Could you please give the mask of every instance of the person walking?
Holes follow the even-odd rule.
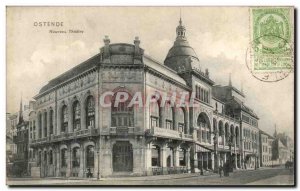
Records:
[[[219,171],[220,179],[222,176],[222,172],[223,174],[222,170],[223,172],[223,166],[222,161],[219,167]]]

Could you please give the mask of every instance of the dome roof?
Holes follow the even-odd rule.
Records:
[[[178,57],[183,56],[187,57],[191,56],[197,59],[199,59],[198,58],[193,48],[191,47],[190,46],[187,40],[176,40],[174,43],[173,47],[170,49],[165,60],[165,63],[169,58],[174,57]]]
[[[197,62],[198,63],[196,67],[200,67],[199,64],[199,60],[194,50],[189,44],[186,38],[185,33],[186,29],[182,24],[181,17],[180,19],[179,24],[176,29],[176,34],[177,36],[173,46],[169,51],[165,60],[164,63],[167,66],[178,72],[183,70],[184,69],[189,70],[187,69],[191,69],[196,66],[194,65],[192,66],[189,60],[193,59],[193,62]]]

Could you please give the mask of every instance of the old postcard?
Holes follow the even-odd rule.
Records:
[[[12,185],[111,185],[216,186],[225,185],[240,186],[262,185],[295,186],[294,113],[294,75],[294,7],[50,7],[26,7],[8,6],[6,10],[7,94],[6,135],[6,184]]]

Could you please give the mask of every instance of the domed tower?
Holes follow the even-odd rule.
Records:
[[[183,27],[182,20],[180,17],[179,24],[176,29],[176,34],[177,36],[173,46],[169,51],[166,58],[164,62],[165,65],[178,72],[179,73],[185,72],[193,70],[201,70],[199,60],[194,50],[189,44],[186,37],[186,29],[184,25]]]

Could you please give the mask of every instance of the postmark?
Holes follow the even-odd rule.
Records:
[[[262,81],[269,82],[273,82],[281,80],[287,77],[293,71],[294,65],[294,35],[293,8],[289,7],[282,8],[266,7],[261,8],[250,8],[250,42],[246,54],[246,59],[247,67],[254,77]]]

